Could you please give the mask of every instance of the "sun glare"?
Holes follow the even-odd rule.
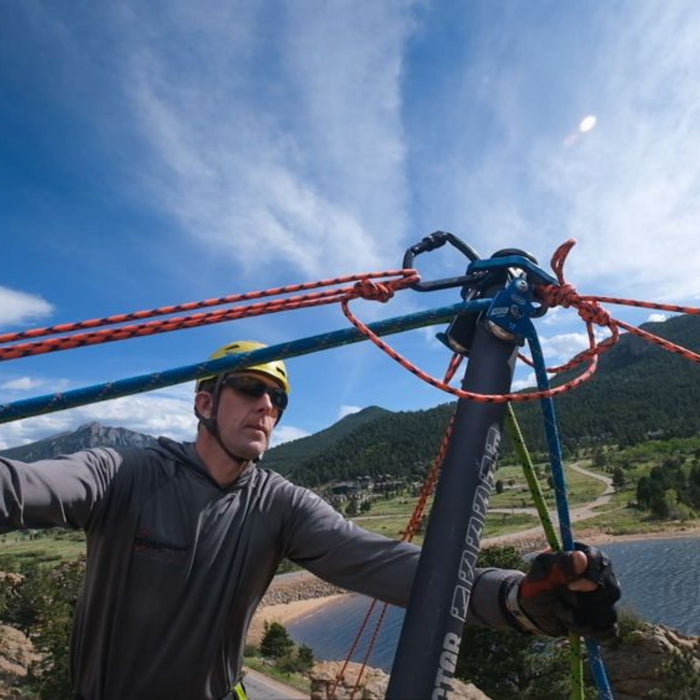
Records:
[[[579,131],[583,133],[589,132],[596,126],[597,120],[596,115],[588,115],[582,119],[579,125]]]

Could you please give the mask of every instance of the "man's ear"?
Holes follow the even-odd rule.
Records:
[[[213,405],[213,397],[210,392],[200,391],[195,394],[194,408],[195,406],[195,413],[205,419],[211,418],[211,416]]]

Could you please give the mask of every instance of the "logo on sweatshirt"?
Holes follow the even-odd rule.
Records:
[[[134,551],[160,560],[178,564],[185,563],[188,558],[189,546],[168,541],[158,534],[144,528],[136,532],[134,543]]]

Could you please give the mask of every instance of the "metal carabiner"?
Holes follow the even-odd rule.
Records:
[[[472,262],[479,260],[479,255],[468,245],[451,233],[442,231],[437,231],[425,237],[418,243],[410,247],[404,255],[403,264],[404,269],[413,268],[413,261],[417,255],[434,250],[441,247],[448,242],[460,251]],[[463,286],[472,280],[471,274],[459,277],[447,278],[427,282],[421,281],[415,283],[410,287],[417,291],[434,291],[454,287]]]

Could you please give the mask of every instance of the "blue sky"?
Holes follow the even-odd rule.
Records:
[[[5,254],[0,289],[0,331],[17,330],[359,272],[399,268],[406,248],[436,229],[452,231],[484,256],[508,246],[533,252],[545,267],[558,244],[573,236],[578,242],[567,262],[567,277],[581,292],[698,305],[700,256],[700,5],[693,0],[478,1],[341,0],[284,2],[245,0],[98,3],[11,0],[0,7],[0,230]],[[255,338],[271,344],[348,326],[338,307],[264,317],[0,363],[1,403],[199,362],[230,339]],[[422,409],[451,399],[402,370],[368,342],[289,361],[294,391],[277,440],[301,436],[326,427],[348,412],[373,404],[396,410]],[[164,390],[0,426],[0,448],[26,442],[94,420],[188,440],[194,433],[191,383]],[[585,344],[585,330],[574,312],[555,311],[537,325],[550,365],[567,359]],[[392,336],[392,343],[421,366],[441,376],[450,357],[434,337],[437,328]],[[357,303],[361,318],[372,321],[460,300],[453,290],[432,295],[402,292],[386,305]],[[443,251],[416,261],[427,278],[462,274],[464,258]],[[651,313],[612,307],[614,314],[631,323],[645,322]],[[520,368],[516,387],[527,382],[528,370]]]

